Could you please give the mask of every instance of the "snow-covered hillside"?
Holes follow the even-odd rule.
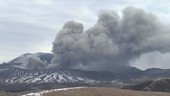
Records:
[[[24,69],[12,66],[8,67],[8,65],[4,66],[3,67],[1,64],[0,69],[4,69],[0,71],[0,78],[1,78],[0,82],[2,83],[9,84],[34,84],[32,85],[36,84],[41,85],[50,83],[51,84],[59,84],[64,86],[65,85],[70,84],[76,86],[88,85],[90,86],[101,85],[118,86],[118,87],[121,86],[128,85],[117,78],[116,79],[114,78],[115,74],[110,72],[100,72],[90,71],[86,71],[71,69],[48,69],[34,70]]]
[[[11,71],[11,72],[9,76],[8,74],[8,78],[6,78],[5,82],[8,83],[49,83],[53,82],[58,83],[85,83],[90,84],[97,83],[97,81],[91,79],[82,74],[77,73],[72,71],[62,70],[57,69],[59,70],[27,70],[16,68],[15,67],[12,71],[10,69],[9,72]]]

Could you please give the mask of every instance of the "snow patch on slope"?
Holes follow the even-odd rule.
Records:
[[[12,73],[10,75],[5,81],[7,83],[29,83],[27,84],[34,83],[47,83],[51,82],[62,83],[81,83],[92,84],[97,83],[96,80],[91,79],[86,77],[85,76],[71,73],[59,71],[53,72],[42,72],[44,71],[40,72],[42,71],[38,72],[39,71],[35,72],[31,72],[31,73],[18,70],[17,70]]]
[[[34,93],[29,93],[21,96],[43,96],[44,93],[46,93],[58,91],[65,91],[73,89],[77,89],[88,88],[86,87],[73,87],[69,88],[63,88],[59,89],[47,90],[42,91]]]

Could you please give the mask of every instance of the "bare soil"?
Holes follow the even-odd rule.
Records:
[[[90,88],[76,89],[72,89],[63,91],[59,91],[48,93],[43,94],[43,96],[170,96],[170,93],[156,92],[152,92],[136,91],[121,89],[109,88],[105,88],[99,87],[101,88]]]

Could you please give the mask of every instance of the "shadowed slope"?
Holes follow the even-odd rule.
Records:
[[[170,79],[154,79],[156,80],[152,80],[141,83],[136,85],[128,86],[129,89],[138,90],[149,91],[164,92],[170,92]]]

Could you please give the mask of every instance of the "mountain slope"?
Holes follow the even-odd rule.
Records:
[[[50,82],[65,83],[82,83],[80,82],[87,83],[92,83],[95,81],[91,79],[86,77],[85,75],[81,74],[79,74],[81,73],[77,71],[79,70],[65,70],[59,69],[51,70],[53,69],[49,70],[48,69],[40,70],[28,70],[16,68],[11,68],[7,71],[9,72],[5,71],[0,73],[5,74],[7,75],[5,76],[8,76],[5,81],[7,83],[46,83]]]
[[[149,91],[164,92],[170,92],[170,79],[169,78],[165,79],[161,78],[163,79],[159,78],[161,79],[157,79],[148,81],[138,84],[130,86],[127,87],[127,88],[135,90],[139,90],[140,92],[140,90],[145,91]]]

